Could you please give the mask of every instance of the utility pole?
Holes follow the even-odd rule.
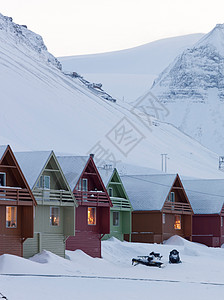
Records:
[[[166,174],[167,170],[167,158],[168,160],[167,154],[161,154],[162,165],[161,166],[162,172],[165,172]]]

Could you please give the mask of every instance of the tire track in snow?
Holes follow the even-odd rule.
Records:
[[[212,282],[208,282],[198,281],[200,282],[194,281],[187,281],[175,280],[163,279],[143,278],[139,278],[123,277],[103,276],[80,275],[68,275],[48,274],[13,274],[2,273],[0,276],[15,277],[31,277],[60,278],[67,278],[88,279],[96,279],[117,280],[137,281],[148,282],[155,282],[176,283],[197,284],[203,285],[220,286],[224,286],[224,283]]]

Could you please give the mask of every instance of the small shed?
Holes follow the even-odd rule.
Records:
[[[108,164],[103,167],[98,167],[98,169],[105,186],[106,186],[107,190],[113,205],[110,209],[110,234],[105,235],[103,239],[107,239],[113,236],[123,241],[125,235],[129,241],[131,237],[131,227],[132,211],[132,207],[130,201],[123,185],[122,181],[116,168],[112,169]]]
[[[104,235],[110,233],[110,208],[112,204],[106,189],[95,164],[92,156],[59,156],[58,160],[66,177],[71,189],[73,192],[78,203],[78,206],[76,210],[76,227],[75,236],[70,236],[66,242],[66,250],[73,250],[80,249],[92,257],[101,257],[101,240]]]
[[[23,244],[27,239],[33,237],[34,225],[33,214],[34,216],[34,207],[36,202],[30,188],[10,146],[0,146],[0,255],[7,253],[10,254],[21,256],[23,255]]]
[[[136,242],[160,243],[174,235],[178,235],[189,240],[192,240],[192,216],[193,212],[187,196],[179,176],[178,174],[159,174],[157,175],[129,175],[121,176],[121,178],[133,208],[132,217],[132,228],[131,241]]]
[[[212,247],[220,247],[224,242],[224,180],[220,179],[203,179],[197,180],[185,180],[183,181],[185,189],[194,212],[193,218],[192,239],[194,242],[198,242]]]
[[[69,235],[74,235],[75,229],[75,208],[77,204],[70,188],[53,151],[34,151],[30,152],[15,152],[16,157],[19,162],[24,173],[31,188],[37,203],[38,204],[35,210],[34,231],[34,237],[27,240],[24,244],[24,257],[31,257],[44,249],[52,252],[62,257],[65,257],[65,241]]]

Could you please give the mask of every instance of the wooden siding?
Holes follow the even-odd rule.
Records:
[[[93,257],[101,257],[101,239],[100,241],[101,236],[99,233],[91,231],[77,230],[75,236],[70,236],[66,241],[66,249],[69,250],[75,250],[80,249],[86,253],[87,254]]]
[[[6,151],[1,159],[0,166],[0,172],[4,172],[6,175],[6,180],[5,187],[0,187],[0,254],[7,253],[22,256],[23,252],[23,242],[25,238],[29,237],[33,237],[33,208],[36,203],[31,191],[10,147],[8,146]],[[6,228],[6,206],[17,206],[17,221],[16,228]]]
[[[108,234],[110,231],[110,223],[109,225],[110,219],[109,215],[110,213],[110,209],[105,207],[96,207],[96,225],[88,225],[87,216],[88,207],[84,206],[79,206],[76,210],[76,225],[75,236],[71,236],[67,239],[66,244],[66,250],[74,250],[79,249],[90,255],[94,257],[101,257],[101,234]]]
[[[192,215],[181,215],[181,229],[179,230],[174,228],[175,214],[170,213],[165,215],[165,224],[163,224],[163,212],[152,212],[142,211],[140,212],[134,211],[132,215],[132,226],[131,241],[134,242],[160,243],[169,238],[173,235],[178,235],[189,240],[193,239],[192,238]],[[125,240],[127,239],[125,236]]]
[[[193,222],[192,241],[202,243],[208,246],[215,247],[220,247],[222,243],[223,239],[221,231],[221,224],[220,215],[194,215],[193,218]]]
[[[0,255],[5,254],[10,254],[20,256],[22,256],[23,247],[21,238],[17,235],[9,235],[1,234],[0,232]]]
[[[61,234],[57,234],[39,233],[35,233],[33,238],[28,239],[24,242],[23,251],[23,255],[26,259],[44,250],[50,251],[51,252],[59,256],[64,257],[65,257],[65,240],[63,235]]]

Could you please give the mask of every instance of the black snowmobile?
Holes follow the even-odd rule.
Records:
[[[176,249],[174,249],[170,252],[169,257],[169,263],[181,263],[181,262],[180,258],[179,253]]]
[[[133,258],[132,261],[132,265],[137,266],[135,265],[142,264],[148,266],[152,266],[161,268],[163,264],[162,260],[161,262],[162,255],[161,257],[160,253],[151,252],[148,256],[138,256],[137,258]]]

